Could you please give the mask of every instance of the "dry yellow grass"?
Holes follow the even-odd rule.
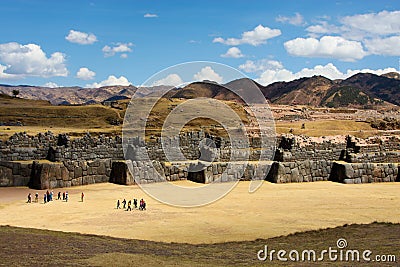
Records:
[[[292,133],[297,135],[316,136],[348,135],[351,135],[363,138],[376,135],[378,131],[365,122],[360,122],[348,120],[321,120],[317,121],[307,121],[285,122],[276,122],[276,129],[277,133],[289,133],[290,129],[294,130]],[[301,129],[303,122],[305,125],[305,129]]]
[[[118,237],[170,242],[204,243],[249,240],[285,235],[294,232],[338,226],[347,223],[369,223],[375,221],[400,222],[400,210],[396,208],[400,205],[400,183],[390,183],[347,185],[330,182],[322,182],[291,184],[273,184],[265,182],[259,190],[252,194],[248,193],[249,182],[240,182],[234,190],[219,201],[203,207],[193,208],[179,208],[163,204],[147,196],[136,186],[124,186],[107,183],[64,189],[69,191],[70,202],[54,201],[48,204],[25,203],[27,192],[35,193],[37,191],[25,188],[0,188],[0,225],[7,225],[103,235]],[[143,212],[137,210],[130,212],[115,209],[116,199],[131,198],[146,198],[149,210]],[[86,196],[84,203],[80,202],[80,194],[83,190]],[[178,182],[179,185],[192,185],[191,181]],[[44,191],[38,191],[42,197]]]

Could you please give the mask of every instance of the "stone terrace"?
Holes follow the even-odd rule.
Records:
[[[81,138],[71,140],[67,135],[55,135],[49,132],[32,136],[22,133],[15,134],[8,140],[0,143],[0,186],[28,186],[39,189],[63,187],[105,182],[110,182],[122,184],[146,183],[189,179],[198,182],[207,183],[217,181],[221,182],[238,180],[263,179],[276,183],[324,181],[328,180],[345,183],[362,183],[399,181],[398,170],[400,139],[396,136],[363,139],[341,136],[319,138],[288,135],[277,137],[276,148],[267,148],[267,152],[275,152],[274,160],[269,162],[258,162],[260,152],[260,140],[255,137],[248,140],[251,146],[250,155],[239,150],[237,160],[229,163],[232,147],[230,141],[223,138],[208,135],[203,132],[193,132],[184,134],[169,142],[177,141],[187,160],[170,163],[166,158],[159,138],[153,138],[147,144],[139,138],[130,138],[126,153],[128,161],[124,159],[121,136],[109,137],[105,136],[93,137],[89,134]],[[247,165],[239,159],[248,157],[249,161]],[[202,143],[205,137],[212,144]],[[147,152],[151,160],[146,159]],[[132,174],[128,171],[128,167],[132,170]],[[160,173],[161,177],[154,172]]]

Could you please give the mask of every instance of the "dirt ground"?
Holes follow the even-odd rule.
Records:
[[[191,208],[179,208],[163,204],[146,195],[138,186],[125,186],[106,183],[63,189],[68,190],[70,198],[68,202],[57,200],[43,205],[43,191],[37,191],[40,196],[40,203],[26,203],[26,197],[29,191],[34,195],[36,190],[25,188],[0,188],[0,225],[6,225],[111,236],[116,237],[168,242],[206,243],[249,240],[260,238],[268,238],[306,230],[312,230],[352,223],[368,223],[376,221],[400,223],[400,197],[398,193],[400,189],[400,183],[391,183],[348,185],[329,182],[322,182],[291,184],[273,184],[266,182],[253,194],[248,193],[248,182],[241,182],[227,195],[218,201],[203,207]],[[117,199],[145,198],[148,209],[144,211],[135,210],[130,212],[115,208]],[[79,201],[81,192],[86,193],[84,202]],[[192,182],[182,181],[179,185],[192,185]]]

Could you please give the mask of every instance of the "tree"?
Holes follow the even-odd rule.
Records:
[[[18,97],[16,96],[20,93],[19,90],[13,90],[12,93],[14,97]]]

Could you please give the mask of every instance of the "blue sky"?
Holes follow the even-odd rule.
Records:
[[[190,61],[211,61],[225,64],[238,69],[250,77],[265,85],[280,80],[287,81],[304,76],[323,75],[331,79],[346,78],[360,71],[380,73],[399,70],[400,60],[400,1],[392,1],[206,1],[68,1],[2,0],[0,7],[3,25],[0,30],[0,83],[58,86],[98,86],[116,84],[129,84],[140,85],[153,74],[172,65]],[[211,68],[200,70],[203,79],[219,77],[221,82],[227,82],[223,76]],[[174,85],[183,81],[177,73],[160,81]]]

